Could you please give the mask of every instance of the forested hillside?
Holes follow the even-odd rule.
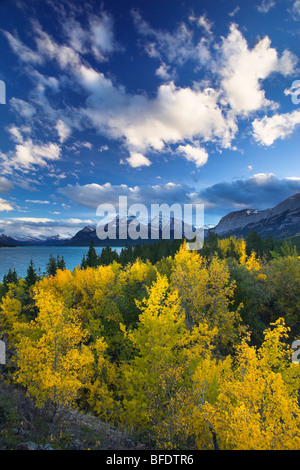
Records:
[[[62,407],[76,409],[93,415],[125,432],[148,448],[169,449],[300,449],[300,410],[299,406],[300,364],[292,360],[292,342],[300,338],[300,257],[290,242],[276,243],[272,240],[263,240],[253,232],[247,239],[230,237],[223,240],[212,234],[199,252],[187,250],[185,243],[171,242],[125,249],[119,254],[106,248],[98,258],[91,246],[80,267],[71,272],[52,260],[52,270],[38,279],[32,264],[25,279],[6,276],[1,286],[0,317],[1,330],[9,347],[6,367],[2,366],[2,380],[26,391],[38,407],[45,410],[54,417]]]

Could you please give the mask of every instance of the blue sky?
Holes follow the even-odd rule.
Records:
[[[300,191],[299,142],[300,110],[298,100],[300,73],[299,51],[300,37],[300,0],[135,0],[71,1],[45,0],[7,0],[0,3],[0,33],[1,55],[0,78],[6,85],[6,104],[0,104],[0,232],[10,235],[72,235],[85,225],[97,223],[96,208],[101,203],[117,203],[120,195],[127,195],[129,203],[204,203],[204,222],[213,225],[229,211],[247,208],[267,208]]]

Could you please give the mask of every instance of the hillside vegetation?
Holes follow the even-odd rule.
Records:
[[[276,243],[271,239],[263,240],[252,232],[247,239],[231,237],[222,240],[212,234],[199,252],[188,250],[185,243],[172,242],[124,249],[120,255],[107,248],[98,258],[92,245],[81,266],[71,271],[54,262],[46,275],[38,279],[32,263],[25,279],[18,279],[16,272],[6,276],[1,286],[0,323],[7,347],[7,365],[2,367],[2,382],[20,393],[26,392],[37,410],[47,415],[48,434],[52,436],[62,410],[76,410],[99,419],[150,449],[300,449],[300,410],[299,406],[300,364],[292,360],[292,342],[300,337],[300,261],[297,251],[290,242]],[[10,409],[3,398],[0,404],[0,424],[3,445],[14,447],[5,441],[7,430],[2,423],[10,421],[3,411]]]

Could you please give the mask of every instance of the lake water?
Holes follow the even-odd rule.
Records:
[[[3,275],[7,273],[11,269],[15,269],[19,277],[25,277],[31,258],[37,271],[40,268],[42,274],[44,273],[51,254],[56,258],[57,256],[64,257],[66,268],[71,270],[80,265],[84,254],[87,254],[89,247],[76,247],[42,246],[27,246],[25,247],[14,247],[10,248],[4,247],[0,247],[0,283],[3,279]],[[97,254],[101,253],[103,247],[95,247]],[[118,248],[115,249],[119,252]]]

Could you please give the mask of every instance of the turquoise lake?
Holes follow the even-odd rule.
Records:
[[[10,248],[2,247],[0,249],[0,281],[2,283],[3,275],[7,273],[9,269],[15,269],[19,277],[23,277],[26,276],[28,266],[31,258],[37,271],[40,267],[41,273],[44,273],[51,254],[55,257],[59,256],[64,257],[66,268],[72,270],[81,263],[84,254],[87,254],[89,247],[70,247],[48,246],[27,246],[25,247],[14,247]],[[97,254],[101,253],[103,247],[95,247]],[[117,252],[121,249],[116,248]]]

